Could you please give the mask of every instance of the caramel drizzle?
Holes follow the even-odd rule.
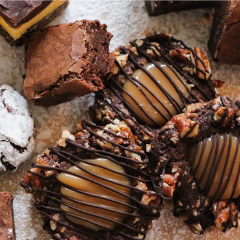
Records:
[[[49,178],[42,174],[36,173],[30,170],[27,172],[42,178],[56,184],[56,183],[67,188],[82,194],[120,204],[128,207],[131,212],[126,212],[119,210],[109,209],[106,207],[77,200],[57,192],[47,190],[31,186],[23,182],[20,183],[24,188],[29,189],[35,193],[40,194],[54,201],[65,205],[80,212],[118,224],[116,228],[112,229],[80,216],[60,210],[60,208],[50,207],[40,203],[36,204],[41,213],[47,218],[54,221],[63,226],[65,226],[73,230],[95,239],[103,239],[89,233],[90,232],[83,229],[85,228],[80,229],[70,226],[66,226],[63,222],[54,220],[47,212],[52,212],[65,214],[94,224],[104,229],[104,230],[114,232],[128,239],[145,239],[146,233],[129,226],[125,223],[108,218],[95,213],[87,212],[70,205],[60,199],[67,199],[77,203],[94,207],[112,212],[120,213],[126,216],[140,218],[153,219],[159,216],[159,213],[155,213],[151,212],[152,206],[146,205],[139,201],[135,195],[143,194],[147,194],[151,196],[158,196],[156,193],[139,189],[131,185],[130,186],[115,182],[104,177],[99,176],[80,166],[77,162],[81,162],[104,169],[124,176],[128,178],[132,181],[134,180],[147,183],[151,183],[151,177],[146,173],[128,164],[138,164],[140,165],[148,163],[145,153],[129,148],[120,145],[96,133],[93,129],[103,129],[106,133],[111,134],[116,137],[121,137],[112,132],[87,121],[83,121],[82,124],[83,129],[88,131],[91,135],[101,139],[114,145],[124,151],[128,151],[139,154],[145,160],[141,161],[137,161],[128,157],[116,155],[106,151],[86,147],[69,139],[66,139],[66,144],[81,149],[88,152],[94,153],[95,156],[105,158],[118,164],[126,169],[126,173],[120,173],[107,167],[102,166],[80,158],[60,149],[59,147],[50,147],[51,154],[57,155],[62,161],[65,161],[91,175],[98,178],[129,189],[131,190],[130,196],[121,192],[111,187],[85,176],[80,175],[67,170],[48,166],[42,166],[37,164],[33,164],[33,168],[37,168],[54,171],[68,173],[77,177],[82,178],[100,186],[110,190],[129,199],[131,203],[126,203],[83,191],[59,182],[56,178]],[[142,238],[134,237],[130,236],[122,231],[121,228],[123,228],[138,235],[142,235]],[[52,235],[58,239],[63,239],[56,237],[53,232]],[[137,214],[132,213],[137,211]]]
[[[234,195],[240,175],[240,164],[239,164],[237,176],[234,185],[231,197],[227,202],[229,205],[229,219],[224,225],[224,232],[229,228],[234,227],[238,227],[238,216],[239,210],[236,205],[236,214],[232,217],[232,208],[233,200],[232,198]],[[216,193],[215,197],[213,201],[212,208],[206,217],[212,214],[214,207],[215,202],[216,204],[216,211],[214,217],[214,222],[219,214],[219,200],[223,194],[226,189],[227,185],[230,180],[231,175],[236,159],[236,155],[238,148],[239,150],[239,145],[238,145],[234,156],[234,160],[229,173],[230,173],[223,188],[221,192]],[[191,214],[193,209],[190,205],[188,210],[182,210],[179,212],[177,201],[177,197],[179,193],[181,193],[182,189],[185,185],[183,181],[183,183],[177,187],[174,193],[173,199],[174,205],[173,214],[178,217],[180,214],[185,212]],[[229,133],[232,127],[234,119],[235,113],[235,105],[229,97],[226,97],[226,99],[230,104],[234,112],[233,113],[226,128],[226,133]],[[206,126],[203,130],[203,138],[205,139],[207,137],[209,128],[210,128],[214,113],[210,111],[207,117]],[[220,130],[228,114],[228,107],[224,97],[220,97],[221,102],[223,107],[227,107],[226,108],[220,122],[218,124]],[[169,164],[177,151],[179,144],[178,144],[175,149],[162,168],[161,175],[162,176],[164,175]],[[187,224],[192,224],[197,223],[201,218],[201,216],[192,216],[184,222]],[[204,195],[200,195],[200,209],[204,210],[205,197]],[[204,221],[202,227],[203,231],[207,227],[208,223],[210,226],[212,223]],[[171,128],[163,128],[159,133],[159,135],[163,134]],[[238,138],[240,133],[240,128],[237,128],[235,136]],[[214,176],[213,169],[211,169],[212,175],[209,175],[209,181],[211,181]],[[155,180],[154,185],[158,185],[158,188],[162,189],[162,183],[157,183]],[[185,136],[189,135],[193,131],[194,127],[194,126],[187,132]],[[183,172],[180,172],[179,180],[180,178],[184,181]],[[190,174],[190,167],[188,167],[186,180]],[[223,170],[221,177],[220,185],[223,180],[223,177],[224,171]],[[205,188],[204,194],[206,194],[210,186]],[[235,103],[240,107],[240,100]],[[203,150],[206,141],[204,140],[202,148]],[[200,164],[200,160],[196,168],[197,169]],[[215,142],[218,144],[219,139]],[[202,151],[201,156],[199,159],[202,159]],[[235,221],[235,225],[233,224]]]
[[[185,107],[186,107],[186,103],[190,103],[189,99],[185,97],[182,91],[178,88],[173,80],[169,75],[157,62],[158,61],[163,63],[175,73],[177,72],[179,74],[175,74],[179,80],[183,85],[191,97],[197,101],[201,101],[188,88],[186,82],[179,76],[182,76],[191,84],[195,83],[190,79],[192,78],[185,73],[158,47],[154,45],[146,39],[143,39],[143,45],[139,47],[136,43],[136,40],[130,43],[133,46],[137,48],[138,54],[145,57],[149,63],[154,64],[164,75],[169,81],[179,95]],[[146,131],[146,124],[144,124],[144,127],[138,124],[138,121],[142,122],[140,117],[137,113],[121,96],[117,91],[118,90],[125,93],[137,104],[137,101],[127,92],[117,82],[113,76],[106,84],[110,90],[127,108],[136,118],[136,120],[128,114],[122,112],[118,106],[108,98],[101,93],[103,100],[115,111],[119,118],[125,121],[129,119],[133,120],[137,127],[146,134],[152,137],[151,130],[152,129],[148,127]],[[163,107],[169,115],[170,117],[174,117],[157,96],[155,96],[153,92],[149,90],[147,86],[131,76],[121,67],[117,60],[115,62],[118,67],[120,71],[130,82],[136,86],[142,85],[139,89],[143,95],[149,102],[154,109],[167,121],[170,119],[160,110],[154,104],[144,92],[142,89],[143,88],[151,94]],[[178,113],[182,113],[182,109],[172,96],[168,92],[147,70],[138,63],[134,58],[135,54],[128,50],[124,46],[120,49],[123,53],[128,54],[129,60],[135,65],[137,69],[141,69],[157,86],[165,95],[174,107]],[[192,48],[187,47],[182,41],[172,38],[172,42],[173,41],[181,44],[184,48],[189,50],[197,60],[199,60],[206,70],[204,71],[194,64],[188,59],[189,62],[200,72],[206,77],[206,72],[208,72],[204,63],[197,55]],[[166,45],[160,36],[156,34],[154,37],[167,49],[174,49],[179,52],[178,48],[171,46]],[[128,123],[129,125],[140,140],[144,142],[144,140],[139,132],[133,126],[135,125]],[[161,127],[156,121],[149,116],[141,106],[138,106],[141,110],[150,120],[156,124],[156,126]],[[200,87],[194,84],[194,86],[206,99],[210,100],[211,98],[202,91]],[[152,50],[157,60],[155,60],[145,51],[148,49]],[[215,97],[215,93],[208,83],[209,81],[205,79],[207,87],[211,90],[213,97]],[[161,57],[158,56],[157,52],[161,53]]]

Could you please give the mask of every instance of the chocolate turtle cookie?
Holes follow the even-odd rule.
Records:
[[[92,111],[92,116],[95,121],[100,124],[123,120],[127,123],[142,142],[149,142],[153,135],[152,130],[162,126],[175,115],[181,113],[184,108],[190,103],[203,102],[209,101],[215,97],[215,87],[211,78],[211,71],[208,60],[203,50],[197,47],[191,48],[185,45],[182,41],[164,33],[158,34],[154,32],[146,31],[146,38],[133,41],[128,44],[124,47],[119,47],[114,53],[116,60],[114,74],[106,84],[106,88],[96,94],[96,101]]]
[[[240,145],[239,141],[240,137],[240,102],[233,103],[229,97],[220,97],[205,103],[200,103],[189,105],[184,113],[173,117],[155,136],[151,143],[150,157],[151,163],[155,173],[155,182],[156,190],[164,199],[166,206],[169,206],[175,216],[181,216],[184,220],[195,233],[202,234],[209,226],[214,225],[221,230],[224,231],[232,227],[238,227],[239,216],[238,213],[240,205],[239,197],[240,195]]]
[[[72,239],[76,240],[97,239],[121,240],[130,239],[144,239],[147,231],[151,228],[152,219],[159,217],[159,210],[162,204],[159,196],[154,192],[150,176],[148,159],[145,154],[135,142],[134,137],[128,126],[123,123],[117,125],[109,124],[104,127],[100,127],[90,122],[82,121],[76,134],[72,134],[68,131],[64,131],[61,138],[58,142],[57,146],[47,149],[44,154],[38,157],[36,162],[32,167],[25,175],[21,184],[27,192],[32,193],[36,201],[36,206],[39,210],[44,222],[44,227],[54,239]]]

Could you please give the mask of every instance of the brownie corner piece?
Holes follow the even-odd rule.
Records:
[[[26,65],[25,63],[26,75],[24,85],[24,91],[28,100],[33,101],[35,105],[48,106],[56,105],[99,90],[103,88],[105,83],[112,73],[114,65],[114,59],[113,55],[109,53],[109,45],[112,35],[107,30],[107,26],[101,23],[97,20],[93,21],[83,20],[68,24],[62,24],[43,28],[37,31],[30,37],[26,51]]]
[[[13,198],[11,193],[7,192],[0,192],[0,235],[0,239],[13,240],[15,240],[14,221],[13,218],[13,210],[12,206]]]
[[[239,35],[240,29],[239,19],[240,7],[240,1],[220,1],[216,4],[212,27],[208,43],[208,47],[213,59],[218,62],[222,63],[233,64],[240,64],[240,53],[239,55],[240,44],[239,40],[240,34]]]

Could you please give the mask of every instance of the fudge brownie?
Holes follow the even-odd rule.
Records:
[[[162,0],[159,0],[155,1],[145,1],[145,3],[149,16],[154,16],[162,14],[164,14],[175,11],[179,11],[191,9],[201,8],[205,8],[212,7],[215,5],[215,1],[201,1],[197,0],[193,1],[178,1]]]
[[[111,74],[114,66],[114,58],[109,52],[109,43],[112,36],[107,30],[106,24],[101,25],[98,21],[91,21],[83,20],[68,24],[62,24],[54,26],[45,27],[33,33],[30,38],[27,46],[26,53],[25,66],[26,72],[24,84],[24,91],[27,99],[32,101],[37,105],[46,106],[50,106],[65,102],[73,99],[99,90],[103,88],[105,83]]]
[[[16,91],[11,87],[7,85],[0,85],[0,172],[9,171],[15,171],[20,166],[29,158],[32,151],[34,147],[34,122],[29,112],[27,102],[24,98],[20,93]]]
[[[38,27],[42,27],[51,21],[55,17],[59,15],[67,6],[69,2],[67,1],[0,1],[0,34],[4,36],[9,43],[19,45],[23,43],[26,36],[29,32]]]
[[[181,216],[194,233],[201,234],[213,224],[223,232],[232,227],[238,227],[239,217],[238,213],[240,205],[239,199],[240,193],[240,150],[239,146],[240,134],[240,101],[235,103],[228,97],[219,97],[206,103],[198,103],[189,105],[184,113],[175,116],[161,129],[156,134],[151,143],[150,158],[151,167],[154,169],[154,183],[156,191],[164,198],[164,202],[173,212],[174,216]]]
[[[216,4],[212,27],[208,44],[209,50],[214,60],[222,63],[233,64],[240,64],[240,53],[239,55],[240,47],[239,35],[240,29],[240,23],[239,25],[240,17],[240,1],[218,1]]]
[[[91,109],[92,119],[99,124],[121,120],[126,121],[138,137],[141,142],[149,142],[153,135],[153,131],[164,125],[170,118],[179,113],[189,104],[204,101],[208,101],[215,97],[215,88],[211,76],[211,69],[207,58],[203,50],[197,47],[192,48],[187,46],[180,40],[176,39],[172,36],[164,33],[158,34],[154,32],[146,31],[146,38],[134,40],[124,47],[119,47],[114,53],[116,59],[114,71],[113,75],[106,84],[106,88],[96,94],[96,99],[95,104]]]
[[[14,222],[13,217],[13,211],[12,206],[13,198],[11,193],[7,192],[0,192],[0,235],[0,240],[15,240]]]
[[[109,239],[113,240],[138,239],[145,239],[146,232],[151,228],[152,219],[159,217],[159,212],[162,205],[161,198],[154,192],[149,171],[149,162],[147,156],[135,142],[135,138],[128,126],[123,122],[118,125],[114,124],[109,124],[104,127],[97,126],[93,123],[86,121],[82,121],[78,127],[79,131],[75,134],[71,134],[68,130],[63,131],[61,139],[58,141],[57,146],[48,148],[43,155],[38,156],[36,162],[28,172],[24,176],[21,186],[25,188],[26,192],[32,193],[35,199],[35,203],[44,221],[44,228],[55,239],[71,239],[78,240]]]

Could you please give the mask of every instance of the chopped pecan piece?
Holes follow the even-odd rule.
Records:
[[[208,79],[210,77],[211,73],[210,63],[209,62],[207,57],[202,49],[197,47],[194,47],[194,50],[195,54],[202,60],[196,59],[196,63],[197,67],[201,70],[200,72],[198,69],[198,77],[201,79]],[[202,71],[206,74],[203,74],[201,71]]]
[[[26,173],[23,178],[23,181],[28,184],[30,184],[35,187],[37,188],[41,188],[41,185],[39,177],[30,173]],[[31,171],[37,173],[41,172],[40,171],[40,168],[32,168]],[[30,188],[29,190],[25,190],[28,192],[30,192]]]
[[[173,175],[169,174],[165,174],[163,177],[163,182],[162,193],[164,196],[169,198],[172,199],[174,191],[175,191],[175,187],[179,176],[179,173],[178,172]]]
[[[231,213],[229,213],[230,209],[230,207],[228,203],[227,205],[227,201],[220,201],[217,208],[217,203],[214,204],[214,209],[213,211],[216,216],[215,223],[216,227],[222,230],[224,230],[224,223],[228,222],[230,220],[233,224],[234,225],[234,221],[236,213],[236,207],[234,203],[230,203],[231,205]],[[231,216],[231,219],[228,218]],[[235,224],[236,226],[236,221]]]
[[[172,121],[179,134],[180,138],[183,138],[187,133],[188,137],[196,137],[198,134],[199,123],[198,125],[196,122],[190,120],[190,117],[194,118],[197,115],[193,113],[187,113],[187,115],[186,116],[182,114],[180,115],[174,116],[172,119]]]
[[[212,80],[213,83],[216,88],[220,88],[225,85],[225,82],[220,80]]]

